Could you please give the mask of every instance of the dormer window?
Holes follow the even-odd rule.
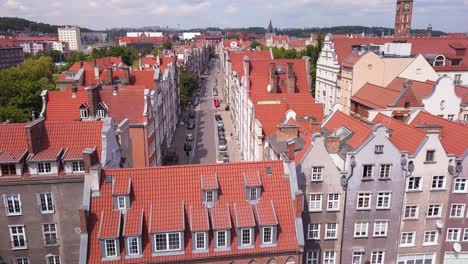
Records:
[[[445,66],[445,57],[442,55],[438,55],[440,56],[437,56],[433,63],[433,66]]]
[[[375,153],[378,154],[384,153],[383,152],[384,146],[382,145],[375,145]]]
[[[139,237],[130,237],[128,238],[127,239],[128,256],[140,255],[141,254],[140,247],[140,241]]]
[[[85,161],[73,161],[72,164],[72,171],[75,172],[83,172],[85,171],[84,162]]]
[[[205,202],[207,203],[211,203],[215,202],[215,191],[213,190],[209,190],[205,191]]]
[[[119,210],[123,209],[127,209],[127,205],[126,198],[125,196],[118,196],[117,199],[117,207]]]
[[[49,162],[39,162],[37,163],[38,173],[41,174],[46,174],[51,172],[51,163]]]
[[[248,201],[254,202],[258,201],[261,197],[261,189],[262,185],[260,176],[258,172],[255,174],[250,174],[244,175],[244,182],[246,193],[246,197]]]
[[[209,176],[202,176],[201,181],[202,193],[203,197],[202,197],[204,205],[211,207],[212,204],[217,202],[218,198],[218,194],[219,184],[216,175],[213,175]]]
[[[6,164],[1,164],[1,170],[2,176],[11,176],[16,175],[16,165],[13,163],[10,163]]]
[[[97,116],[95,117],[100,118],[104,118],[106,117],[106,113],[105,110],[101,109],[97,110]]]
[[[259,200],[260,193],[259,188],[249,188],[249,199],[250,201],[254,201]]]
[[[117,256],[116,239],[106,239],[105,242],[105,253],[107,258],[115,257]]]
[[[272,244],[273,242],[273,227],[269,226],[271,227],[263,227],[262,230],[262,244]]]
[[[131,205],[131,188],[132,184],[131,182],[131,178],[127,179],[115,178],[111,176],[107,176],[106,181],[108,177],[111,180],[109,180],[112,185],[112,190],[113,200],[114,210],[121,210],[130,209]],[[120,181],[122,180],[126,182],[127,183],[121,183]]]
[[[89,118],[89,113],[87,108],[83,107],[81,108],[80,109],[80,117],[81,119],[85,119]]]

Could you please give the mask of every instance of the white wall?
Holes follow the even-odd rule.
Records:
[[[446,76],[443,76],[438,79],[434,86],[432,94],[428,95],[427,97],[422,99],[422,103],[426,111],[434,115],[441,116],[444,118],[448,118],[448,115],[453,115],[455,120],[458,118],[460,111],[461,98],[456,95],[452,79]]]
[[[455,80],[455,75],[460,75],[461,83],[457,85],[459,85],[468,86],[468,71],[451,71],[453,72],[447,71],[440,71],[436,73],[440,76],[448,76],[454,80]]]

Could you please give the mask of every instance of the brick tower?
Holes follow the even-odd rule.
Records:
[[[395,36],[398,37],[406,37],[410,35],[412,17],[413,9],[413,0],[397,0],[396,10],[395,23]]]

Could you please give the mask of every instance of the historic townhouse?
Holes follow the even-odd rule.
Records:
[[[99,164],[103,167],[120,167],[120,151],[113,128],[113,121],[109,118],[99,121],[82,122],[72,121],[50,122],[41,118],[29,123],[9,124],[0,124],[0,167],[0,193],[2,201],[0,219],[0,232],[3,238],[0,242],[0,254],[2,262],[18,264],[31,263],[45,263],[49,264],[66,263],[78,263],[80,243],[80,218],[78,212],[82,202],[84,174],[89,172],[90,166]]]
[[[300,213],[302,206],[302,195],[297,186],[294,165],[276,161],[225,164],[128,169],[102,170],[94,168],[86,177],[83,208],[85,209],[81,224],[90,228],[81,231],[82,245],[79,263],[100,263],[104,262],[133,263],[233,263],[301,263],[303,244],[302,221]]]

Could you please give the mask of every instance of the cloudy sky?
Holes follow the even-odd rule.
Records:
[[[215,26],[226,27],[266,26],[271,17],[274,27],[318,27],[344,25],[380,26],[393,27],[396,0],[236,0],[103,0],[0,0],[0,16],[15,16],[37,21],[54,24],[73,24],[94,29],[129,26],[163,26],[187,28]],[[415,5],[413,19],[413,28],[426,28],[428,24],[432,24],[434,29],[450,32],[468,32],[468,0],[415,0]]]

